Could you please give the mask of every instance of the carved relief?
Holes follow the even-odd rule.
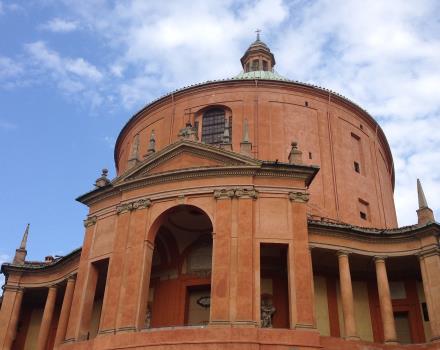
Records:
[[[309,200],[309,193],[305,192],[298,191],[296,192],[289,192],[289,198],[292,202],[293,201],[301,203],[307,203]]]
[[[89,217],[84,220],[84,227],[87,227],[85,228],[92,226],[96,224],[97,220],[97,216],[91,216],[93,217]]]
[[[142,199],[122,204],[117,206],[116,209],[117,214],[121,214],[130,211],[138,209],[142,209],[147,208],[151,206],[152,202],[150,199],[146,198]]]
[[[218,199],[239,198],[248,198],[257,199],[258,197],[258,192],[253,188],[224,188],[222,189],[218,189],[214,190],[214,198]]]

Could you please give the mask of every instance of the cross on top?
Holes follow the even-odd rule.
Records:
[[[261,40],[260,39],[260,37],[261,29],[257,29],[255,32],[257,33],[257,41]]]

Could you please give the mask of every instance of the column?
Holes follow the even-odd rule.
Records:
[[[49,287],[48,293],[45,305],[41,324],[38,337],[37,346],[37,350],[45,350],[47,345],[48,337],[52,322],[55,304],[57,292],[57,288],[55,285]]]
[[[338,253],[339,273],[340,285],[342,304],[344,324],[344,330],[345,338],[351,340],[359,340],[357,333],[356,326],[354,310],[354,302],[350,269],[349,264],[349,258],[347,252],[340,251]]]
[[[431,341],[440,341],[440,251],[437,247],[431,250],[426,252],[419,256],[423,284],[430,322],[431,334]]]
[[[216,216],[214,225],[213,240],[212,275],[211,296],[210,319],[210,325],[222,325],[230,323],[230,312],[229,308],[230,302],[229,298],[230,286],[230,268],[231,246],[231,233],[232,197],[235,195],[233,190],[224,189],[213,192],[216,199]]]
[[[138,306],[139,310],[137,316],[136,325],[137,329],[141,329],[145,327],[147,309],[149,297],[150,281],[153,255],[154,251],[154,244],[147,240],[144,243],[144,252],[142,274],[141,282],[140,301]]]
[[[314,300],[313,289],[313,274],[309,247],[306,206],[308,199],[308,194],[304,192],[290,192],[289,197],[291,204],[292,230],[292,241],[289,245],[288,259],[289,261],[288,267],[289,281],[290,322],[290,328],[315,330]]]
[[[3,300],[0,313],[0,348],[6,350],[10,350],[16,335],[17,327],[19,319],[21,307],[23,296],[23,289],[6,285],[5,290],[3,296]]]
[[[388,280],[385,261],[385,257],[375,257],[375,262],[377,282],[379,299],[381,316],[383,325],[384,337],[384,343],[397,343],[397,338],[395,326],[393,310]]]
[[[62,305],[59,320],[55,338],[54,346],[56,347],[64,341],[67,329],[67,326],[70,313],[75,285],[75,278],[72,276],[68,278],[65,291]]]
[[[253,308],[254,286],[253,261],[253,206],[256,195],[255,190],[236,190],[236,196],[238,197],[236,209],[237,215],[236,250],[236,264],[235,269],[236,273],[235,318],[234,322],[237,324],[252,326],[256,326],[257,322],[254,318]]]

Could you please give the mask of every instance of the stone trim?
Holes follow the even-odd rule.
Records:
[[[25,288],[20,286],[10,285],[7,284],[3,286],[3,290],[6,291],[20,292],[24,292],[24,290]]]
[[[434,256],[439,256],[440,254],[440,249],[438,246],[434,246],[427,249],[422,249],[418,254],[419,259],[422,260],[427,257]]]
[[[139,209],[149,208],[152,204],[152,201],[148,198],[144,198],[137,200],[133,201],[116,206],[116,211],[118,215],[127,212]]]
[[[90,216],[92,217],[88,217],[83,221],[84,223],[84,227],[87,228],[96,224],[97,222],[97,216]]]
[[[307,203],[309,200],[309,196],[310,196],[308,192],[298,191],[296,192],[289,192],[289,194],[288,195],[290,200],[295,202],[302,203]]]

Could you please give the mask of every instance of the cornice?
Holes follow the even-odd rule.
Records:
[[[319,170],[319,167],[313,166],[302,166],[292,165],[289,167],[272,167],[267,164],[260,166],[236,166],[214,167],[204,167],[184,169],[177,170],[154,174],[144,177],[134,179],[123,182],[111,187],[108,187],[90,192],[76,199],[87,205],[91,205],[104,199],[120,194],[121,192],[133,190],[153,185],[162,183],[180,181],[208,177],[235,176],[247,176],[254,177],[258,176],[265,177],[272,177],[296,179],[300,179],[305,181],[307,185]]]

